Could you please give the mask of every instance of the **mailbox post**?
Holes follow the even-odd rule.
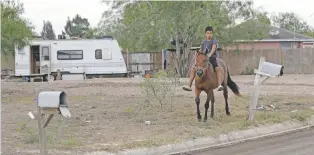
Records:
[[[40,146],[40,155],[48,155],[47,144],[46,128],[51,120],[54,114],[60,114],[65,117],[70,118],[71,114],[68,108],[67,101],[67,96],[65,92],[59,91],[43,91],[38,94],[37,102],[38,106],[37,107],[38,113],[36,117],[38,121],[39,138]],[[30,112],[27,114],[33,119],[35,119],[34,115]]]
[[[256,74],[254,82],[254,89],[253,89],[249,104],[249,114],[248,118],[249,120],[253,120],[254,118],[254,113],[256,109],[258,98],[259,97],[260,85],[261,84],[271,77],[274,78],[278,77],[283,75],[283,72],[284,66],[272,63],[266,62],[264,57],[260,57],[259,65],[257,71],[255,68],[254,73]]]

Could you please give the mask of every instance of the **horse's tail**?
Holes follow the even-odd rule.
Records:
[[[227,83],[228,87],[231,89],[234,94],[238,96],[242,96],[239,91],[239,88],[235,82],[233,81],[232,80],[230,76],[228,68],[227,69],[228,78]]]

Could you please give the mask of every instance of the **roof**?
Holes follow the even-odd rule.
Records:
[[[313,41],[314,39],[314,38],[300,34],[301,33],[295,33],[292,31],[274,26],[270,26],[262,23],[256,23],[256,22],[252,20],[247,20],[249,21],[240,24],[235,27],[241,27],[242,25],[246,25],[251,24],[251,28],[252,26],[254,27],[262,30],[264,34],[265,35],[261,38],[256,40],[250,40],[240,39],[240,38],[234,42],[246,42],[250,41],[257,42],[264,42],[283,41],[289,41],[287,42],[294,41]]]
[[[274,26],[270,26],[269,33],[268,32],[268,37],[263,39],[314,39],[314,38],[300,34],[301,33],[294,33],[294,32],[283,28],[279,28]]]
[[[105,38],[101,39],[58,39],[50,40],[46,39],[48,40],[40,39],[34,39],[30,41],[35,42],[33,41],[37,42],[51,42],[60,41],[64,42],[71,41],[94,41],[109,40],[115,40],[117,39],[112,39]]]
[[[295,38],[297,39],[269,39],[253,40],[237,40],[234,42],[314,42],[314,38],[312,39],[299,39]]]
[[[109,42],[116,41],[118,40],[104,39],[84,39],[80,40],[66,39],[63,39],[59,40],[32,40],[30,41],[30,45],[34,45],[47,44],[57,43],[64,42],[96,42],[94,41],[101,42],[105,42],[103,41]]]

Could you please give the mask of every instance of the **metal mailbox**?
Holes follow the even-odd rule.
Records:
[[[68,108],[67,101],[67,96],[65,92],[61,91],[43,91],[38,94],[38,107],[44,110],[48,110],[46,109],[53,110],[57,110],[65,117],[71,117],[71,114]]]
[[[255,69],[254,72],[255,73],[254,86],[252,92],[253,92],[250,99],[249,110],[249,114],[248,118],[249,120],[253,120],[254,118],[254,112],[256,109],[258,98],[259,97],[260,85],[261,84],[265,81],[271,77],[274,78],[278,77],[283,75],[283,72],[284,66],[268,62],[265,61],[265,57],[260,57],[260,59],[258,69]]]
[[[65,117],[71,117],[71,114],[68,108],[67,100],[67,96],[65,92],[61,91],[43,91],[38,94],[37,99],[37,109],[38,111],[36,115],[35,115],[31,112],[28,113],[29,117],[33,120],[36,118],[38,121],[39,140],[40,146],[40,155],[48,155],[47,143],[46,128],[50,122],[53,117],[54,114],[60,114]],[[47,118],[45,117],[48,116]]]
[[[263,61],[265,62],[262,63],[261,70],[259,70],[263,73],[268,74],[271,76],[275,77],[278,76],[282,76],[283,74],[283,72],[284,66],[268,62]]]

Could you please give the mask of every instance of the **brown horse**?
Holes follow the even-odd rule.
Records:
[[[202,91],[206,92],[207,96],[207,99],[205,103],[205,113],[204,120],[202,121],[206,122],[207,120],[207,114],[209,106],[209,101],[211,101],[211,112],[210,116],[213,120],[214,114],[214,103],[215,101],[214,94],[213,90],[218,87],[219,84],[217,82],[213,66],[209,63],[208,58],[205,54],[201,53],[197,53],[196,58],[196,65],[192,70],[190,74],[190,76],[196,77],[195,78],[195,100],[197,107],[197,118],[200,122],[202,117],[200,113],[199,107],[200,101],[200,95]],[[219,76],[220,80],[218,81],[224,81],[222,82],[223,90],[223,94],[225,101],[225,107],[226,113],[229,117],[230,114],[228,102],[228,88],[226,87],[229,87],[235,95],[240,96],[239,88],[236,83],[232,80],[229,74],[228,68],[224,61],[220,59],[217,58],[217,63],[220,68],[221,72],[221,75]]]

